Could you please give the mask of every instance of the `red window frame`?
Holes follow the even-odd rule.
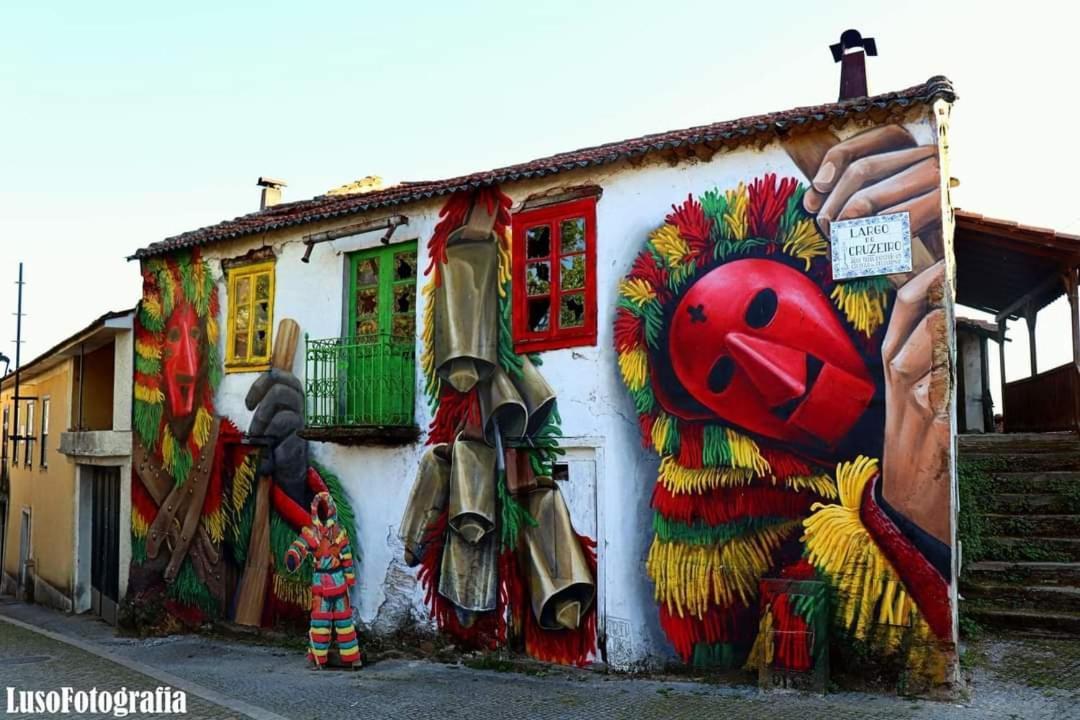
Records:
[[[597,340],[596,275],[596,197],[590,197],[516,213],[512,220],[513,253],[512,264],[513,335],[515,351],[519,353],[595,345]],[[561,262],[563,258],[583,254],[585,266],[584,288],[580,291],[584,300],[583,326],[564,328],[559,327],[559,310],[562,296],[578,293],[577,289],[561,290]],[[548,293],[531,297],[550,297],[549,326],[545,331],[534,332],[529,329],[528,302],[526,279],[527,264],[546,261],[550,264]],[[585,224],[585,252],[562,253],[560,228],[563,221],[583,217]],[[549,229],[549,255],[527,258],[527,230],[546,225]]]

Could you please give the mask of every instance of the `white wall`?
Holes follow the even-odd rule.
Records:
[[[652,584],[646,576],[645,562],[652,535],[650,500],[657,469],[656,454],[642,449],[635,410],[619,376],[612,335],[618,285],[652,230],[660,225],[674,204],[713,188],[728,189],[770,172],[804,179],[777,143],[760,150],[751,148],[719,153],[709,162],[648,163],[636,168],[624,162],[596,170],[581,170],[541,180],[504,184],[501,189],[517,203],[541,189],[595,183],[604,189],[597,206],[597,271],[598,345],[544,353],[542,373],[557,392],[565,436],[600,439],[603,446],[597,486],[601,563],[606,587],[604,612],[609,622],[609,651],[625,665],[656,664],[673,655],[659,628]],[[417,618],[428,618],[414,573],[402,564],[397,529],[423,447],[421,442],[400,448],[350,447],[312,442],[312,456],[340,475],[358,517],[356,545],[363,558],[354,600],[362,621],[381,629],[408,610]],[[314,339],[341,335],[346,252],[378,245],[379,231],[316,246],[309,265],[301,263],[304,234],[396,213],[407,215],[410,224],[394,233],[394,241],[418,239],[420,271],[427,266],[426,246],[446,197],[291,231],[204,248],[204,256],[220,274],[220,259],[240,256],[252,248],[271,242],[277,258],[274,319],[293,318]],[[218,392],[217,409],[244,430],[251,416],[242,403],[255,374],[227,374]],[[416,421],[425,431],[430,419],[418,372]],[[933,143],[935,135],[927,123],[909,127],[921,143]],[[226,287],[220,282],[221,328],[225,328]],[[422,328],[423,295],[418,291],[418,330]],[[302,354],[294,365],[298,376],[304,375]]]

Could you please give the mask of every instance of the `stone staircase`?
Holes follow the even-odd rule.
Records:
[[[1080,438],[1074,433],[1020,433],[959,436],[959,458],[962,467],[978,466],[984,484],[975,508],[960,508],[960,512],[981,513],[983,546],[980,558],[965,559],[960,575],[961,611],[981,625],[1080,634]]]
[[[981,513],[983,546],[980,558],[964,558],[960,579],[961,611],[981,625],[1080,634],[1080,438],[1074,433],[960,435],[958,456],[962,467],[977,467],[984,484],[974,508],[960,508],[961,512]]]

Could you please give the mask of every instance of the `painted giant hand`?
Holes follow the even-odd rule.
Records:
[[[661,625],[683,660],[699,665],[776,664],[803,671],[813,654],[790,643],[773,649],[759,628],[805,633],[813,618],[799,615],[800,606],[757,597],[762,578],[822,579],[837,588],[833,619],[843,638],[867,645],[880,659],[904,650],[909,669],[939,679],[951,638],[947,406],[948,367],[943,324],[938,175],[934,148],[915,147],[910,135],[899,127],[871,131],[842,143],[794,144],[788,150],[813,184],[767,175],[726,191],[713,190],[676,206],[646,244],[621,285],[614,332],[620,370],[638,411],[644,443],[662,456],[653,499],[655,537],[647,564],[660,607]],[[833,282],[824,231],[832,219],[903,210],[910,211],[919,246],[913,276]]]
[[[144,287],[136,324],[134,477],[132,483],[132,563],[129,597],[132,623],[170,628],[211,618],[228,618],[253,624],[273,624],[291,619],[301,623],[311,605],[311,562],[304,563],[297,574],[288,573],[280,564],[298,529],[311,521],[307,507],[314,493],[330,489],[343,524],[352,530],[352,512],[334,475],[307,463],[306,443],[295,434],[302,424],[303,398],[300,382],[284,366],[261,374],[245,398],[254,415],[247,435],[214,411],[214,396],[223,375],[218,350],[218,293],[210,268],[197,253],[144,262]]]

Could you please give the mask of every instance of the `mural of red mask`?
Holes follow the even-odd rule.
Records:
[[[853,427],[872,399],[876,390],[865,363],[846,333],[829,300],[818,285],[802,273],[778,261],[763,259],[742,259],[723,264],[699,278],[680,301],[670,325],[669,349],[674,376],[692,397],[723,420],[748,431],[782,441],[833,446]]]
[[[168,318],[165,328],[165,337],[163,351],[163,363],[165,394],[172,417],[179,418],[191,414],[195,406],[195,398],[200,360],[201,335],[202,331],[197,315],[190,303],[184,303],[176,308]]]

